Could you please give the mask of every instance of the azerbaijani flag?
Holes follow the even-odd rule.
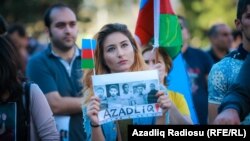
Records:
[[[94,62],[94,50],[96,46],[96,40],[92,39],[82,39],[82,50],[81,54],[82,52],[81,56],[82,60],[81,58],[81,68],[84,69],[93,69],[95,67]]]
[[[149,43],[153,38],[154,40],[154,47],[160,47],[164,48],[167,53],[173,58],[177,56],[177,55],[180,51],[182,46],[182,37],[180,25],[178,19],[178,18],[174,13],[170,4],[170,0],[141,0],[140,9],[138,17],[136,26],[135,33],[139,40],[141,44],[141,45],[145,45]]]
[[[186,70],[184,62],[181,51],[182,43],[182,35],[180,25],[178,18],[174,13],[169,0],[141,0],[139,13],[136,26],[135,33],[140,45],[145,45],[149,43],[153,39],[154,43],[153,44],[154,47],[161,47],[170,55],[173,60],[173,67],[171,71],[166,79],[168,80],[169,84],[168,89],[178,92],[183,94],[188,104],[191,115],[192,120],[194,124],[198,124],[198,119],[196,113],[193,103],[189,80]]]

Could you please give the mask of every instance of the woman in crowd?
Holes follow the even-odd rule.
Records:
[[[59,134],[58,134],[52,112],[44,95],[40,89],[36,84],[27,85],[23,76],[20,72],[21,67],[21,63],[20,55],[17,50],[8,40],[5,36],[0,36],[0,99],[0,103],[1,123],[2,123],[1,127],[0,140],[29,140],[33,141],[44,140],[59,140]],[[5,110],[9,108],[13,110]],[[16,126],[16,131],[14,130]]]
[[[121,24],[107,24],[96,34],[95,39],[97,40],[97,44],[96,49],[94,53],[95,64],[95,68],[96,74],[105,74],[123,72],[127,72],[140,71],[147,70],[147,67],[142,57],[140,50],[131,34],[125,25]],[[140,118],[110,122],[104,124],[100,126],[98,120],[98,112],[100,109],[100,101],[93,93],[91,78],[94,71],[90,70],[85,72],[84,80],[85,88],[83,93],[85,98],[83,109],[84,127],[87,134],[88,140],[98,141],[102,141],[106,140],[110,141],[123,140],[127,140],[127,132],[126,134],[128,124],[140,124],[138,125],[146,124],[150,125],[157,124],[166,124],[166,113],[171,105],[171,102],[166,94],[165,96],[163,92],[159,92],[155,95],[158,97],[158,102],[163,111],[163,115],[158,117]]]
[[[162,48],[158,48],[153,51],[152,52],[153,47],[151,45],[147,45],[142,52],[145,62],[150,68],[151,69],[156,69],[159,71],[161,86],[162,88],[160,89],[165,89],[171,101],[171,106],[169,110],[169,116],[170,124],[192,124],[192,121],[190,116],[190,112],[186,101],[184,95],[173,91],[167,90],[167,86],[166,77],[170,71],[172,67],[172,61],[170,57]],[[156,53],[158,54],[156,59]]]

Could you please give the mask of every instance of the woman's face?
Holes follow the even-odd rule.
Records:
[[[104,50],[104,59],[106,64],[112,73],[119,72],[125,72],[129,71],[134,62],[134,50],[132,45],[128,37],[123,34],[119,32],[115,32],[107,36],[103,44]]]
[[[150,51],[146,51],[145,53],[144,51],[143,57],[146,64],[152,69],[154,69],[154,65],[158,63],[162,64],[161,65],[161,71],[164,72],[165,72],[166,65],[165,64],[163,58],[160,54],[159,52],[158,57],[158,62],[156,62],[156,57],[155,52],[153,53]]]
[[[162,83],[164,83],[165,76],[167,76],[168,72],[166,72],[166,66],[164,62],[163,58],[159,52],[158,59],[157,63],[156,61],[156,56],[154,52],[153,54],[150,50],[145,52],[144,51],[143,57],[145,61],[145,62],[149,67],[151,69],[157,69],[159,73],[159,78]]]

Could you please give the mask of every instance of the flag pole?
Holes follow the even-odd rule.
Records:
[[[156,62],[158,62],[158,57],[159,59],[158,55],[159,56],[158,52],[160,51],[158,51],[159,45],[159,26],[160,22],[159,24],[160,8],[160,0],[154,0],[154,43],[152,52],[154,52],[155,50],[156,56]]]
[[[93,70],[94,75],[96,75],[95,68],[95,64],[94,55],[93,51],[95,51],[93,49],[92,40],[90,40],[91,51],[93,59],[93,67],[94,65]]]

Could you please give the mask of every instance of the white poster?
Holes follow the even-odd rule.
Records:
[[[158,97],[155,96],[155,95],[159,89],[159,79],[157,70],[152,70],[148,71],[129,72],[119,73],[115,73],[102,75],[98,75],[92,76],[93,86],[95,95],[99,97],[101,102],[100,108],[102,108],[98,114],[99,124],[102,124],[111,121],[124,119],[145,117],[160,116],[162,115],[162,111],[157,102]]]

